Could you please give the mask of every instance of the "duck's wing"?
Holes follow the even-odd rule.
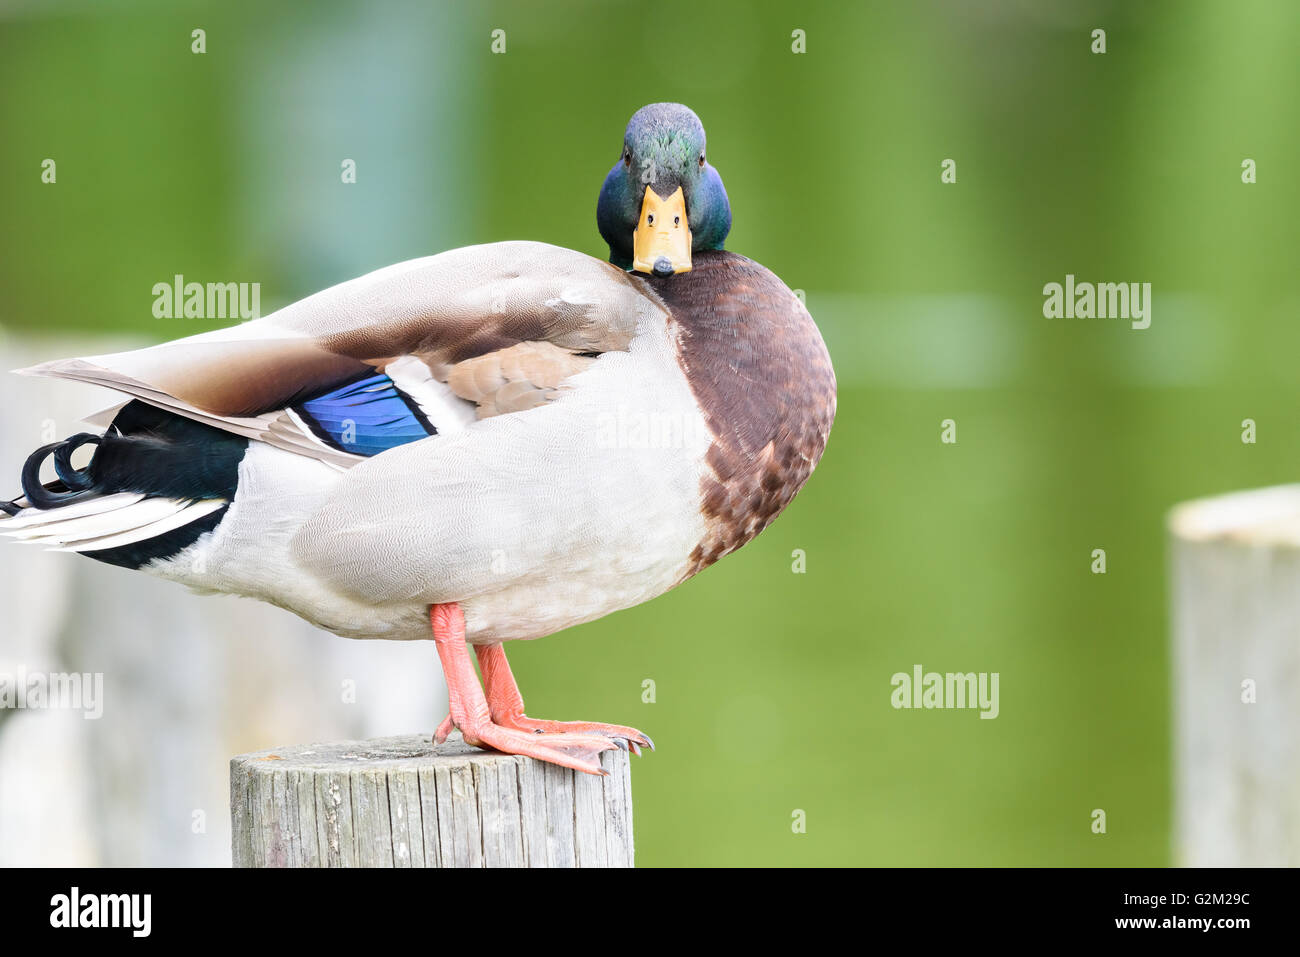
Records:
[[[507,242],[458,249],[388,267],[322,291],[260,319],[136,351],[54,361],[19,371],[99,384],[192,419],[342,467],[401,444],[445,432],[459,431],[472,420],[542,405],[567,378],[589,365],[598,354],[627,348],[641,316],[662,309],[643,284],[612,265],[571,250],[534,242]]]

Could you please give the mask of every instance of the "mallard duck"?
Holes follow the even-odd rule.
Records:
[[[704,128],[690,108],[656,103],[634,113],[599,195],[596,218],[610,261],[538,242],[502,242],[458,249],[380,269],[240,325],[129,352],[48,362],[20,372],[100,384],[129,398],[91,422],[103,428],[36,449],[21,470],[22,497],[4,504],[0,529],[12,537],[158,575],[209,593],[233,593],[274,603],[329,631],[349,638],[434,639],[449,689],[450,711],[434,740],[458,728],[470,743],[598,774],[603,749],[652,747],[642,731],[619,725],[528,718],[503,650],[505,640],[539,638],[660,596],[751,540],[780,513],[809,478],[825,447],[835,410],[836,384],[824,341],[802,303],[773,272],[722,247],[732,224],[727,192],[706,156]],[[41,465],[51,456],[57,481],[42,482]],[[469,658],[471,645],[482,669],[481,687]]]

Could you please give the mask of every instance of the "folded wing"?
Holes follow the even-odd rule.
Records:
[[[658,308],[640,283],[617,268],[580,253],[540,243],[510,242],[464,248],[391,266],[325,290],[255,321],[130,352],[54,361],[20,371],[27,374],[55,376],[102,385],[202,423],[345,468],[400,444],[461,429],[476,419],[539,406],[601,353],[626,349],[641,315]]]

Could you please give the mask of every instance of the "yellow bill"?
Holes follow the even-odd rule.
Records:
[[[646,186],[638,225],[634,231],[634,253],[633,270],[660,276],[689,271],[691,267],[691,253],[692,241],[686,215],[684,194],[681,186],[666,199],[659,196],[652,187]]]

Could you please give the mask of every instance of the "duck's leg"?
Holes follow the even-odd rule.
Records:
[[[638,755],[640,746],[654,749],[653,741],[641,731],[630,727],[592,722],[564,722],[530,718],[524,712],[523,700],[501,644],[480,645],[475,648],[486,689],[486,699],[491,720],[495,725],[536,734],[545,733],[595,734],[611,739],[621,748],[625,745]],[[435,734],[435,743],[442,743],[457,725],[450,714],[441,723]]]
[[[430,615],[433,635],[448,686],[450,711],[449,722],[461,730],[466,741],[472,745],[489,747],[506,753],[523,755],[598,775],[608,774],[599,765],[599,752],[617,747],[613,740],[597,734],[539,734],[495,722],[468,655],[463,612],[457,602],[432,606]],[[440,735],[448,722],[439,727]]]
[[[565,722],[529,718],[524,712],[524,703],[501,643],[475,646],[486,692],[486,697],[493,724],[531,733],[599,735],[611,739],[625,750],[628,746],[638,755],[640,747],[655,747],[649,737],[635,728],[592,722]]]

